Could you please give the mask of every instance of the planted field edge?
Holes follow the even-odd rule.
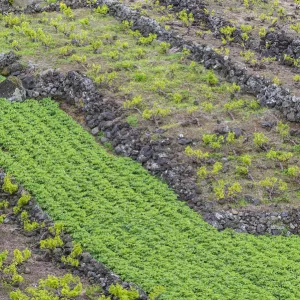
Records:
[[[47,213],[42,210],[42,209],[32,196],[27,204],[20,207],[18,201],[22,196],[30,194],[24,188],[17,183],[15,184],[18,190],[12,193],[5,192],[8,199],[8,208],[1,208],[2,213],[1,217],[5,216],[0,220],[5,224],[17,224],[22,234],[26,236],[34,237],[36,243],[36,247],[41,253],[41,259],[47,261],[51,260],[59,266],[69,270],[74,274],[86,277],[90,283],[100,286],[107,295],[109,295],[109,289],[111,285],[119,284],[125,289],[129,290],[133,289],[139,292],[139,297],[135,299],[145,300],[148,299],[147,294],[139,287],[133,283],[122,281],[120,277],[110,270],[103,264],[92,257],[91,254],[85,251],[80,254],[69,261],[63,262],[65,258],[70,257],[75,245],[70,235],[62,230],[58,236],[64,244],[58,245],[54,248],[47,246],[43,249],[41,241],[52,240],[55,236],[52,229],[56,226]],[[2,186],[6,176],[12,177],[7,174],[0,168],[0,186]],[[26,218],[25,223],[23,215],[20,212],[26,212]],[[19,207],[19,213],[13,209]],[[8,214],[5,210],[10,211]]]

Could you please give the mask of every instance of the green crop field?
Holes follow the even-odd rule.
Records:
[[[300,246],[298,237],[270,237],[264,236],[258,237],[226,231],[221,233],[203,221],[200,216],[178,200],[175,194],[161,181],[151,176],[138,164],[126,158],[118,158],[106,152],[84,129],[58,108],[57,104],[48,99],[39,102],[28,100],[23,103],[10,103],[2,99],[0,103],[0,144],[1,148],[0,165],[13,175],[37,200],[55,221],[62,221],[75,240],[77,241],[97,259],[111,268],[127,281],[133,281],[149,292],[154,286],[161,285],[166,286],[166,292],[158,299],[300,299]]]

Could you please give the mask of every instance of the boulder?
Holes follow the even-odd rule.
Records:
[[[21,64],[17,63],[17,60],[20,58],[12,51],[6,54],[7,53],[4,53],[0,54],[0,74],[4,76],[7,76],[14,72],[22,70],[23,66],[22,68]]]
[[[20,102],[25,100],[26,96],[26,92],[22,84],[21,80],[16,77],[10,75],[7,79],[0,83],[0,98],[5,98],[10,101],[16,101]]]

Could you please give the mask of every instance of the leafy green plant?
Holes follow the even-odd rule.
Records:
[[[37,287],[28,287],[24,293],[19,289],[10,293],[10,298],[13,300],[41,299],[42,300],[57,300],[61,298],[64,299],[72,299],[77,297],[82,294],[82,284],[79,277],[75,277],[71,274],[67,274],[62,277],[58,277],[50,275],[45,279],[40,279]],[[56,296],[61,294],[61,297]]]
[[[229,198],[234,199],[241,193],[242,189],[240,183],[236,182],[230,185],[229,184],[225,184],[225,181],[223,180],[218,180],[213,189],[215,194],[215,197],[219,200],[226,198]]]
[[[232,36],[235,31],[236,31],[236,27],[232,26],[227,26],[220,28],[220,32],[223,36],[222,37],[222,44],[226,45],[228,43],[232,42],[234,39],[234,37]]]
[[[111,285],[109,289],[109,293],[117,297],[121,300],[135,300],[139,298],[139,294],[138,291],[132,288],[131,290],[127,290],[117,283],[118,284],[112,285]]]
[[[185,149],[185,153],[188,157],[192,157],[200,159],[208,158],[209,157],[209,153],[205,152],[203,152],[203,151],[199,149],[195,150],[193,149],[189,146],[188,145]]]
[[[99,14],[103,15],[107,15],[109,11],[109,10],[108,6],[105,4],[101,6],[98,6],[94,11]]]
[[[170,43],[165,42],[161,42],[160,45],[160,50],[159,50],[161,54],[166,54],[170,47],[171,46]]]
[[[128,116],[126,120],[128,124],[132,127],[137,127],[139,125],[138,122],[138,118],[136,116],[132,115],[130,116]]]
[[[13,194],[17,192],[18,190],[18,186],[17,184],[13,184],[11,180],[11,178],[9,174],[6,174],[5,178],[4,176],[4,182],[2,186],[3,191],[9,193],[9,194]]]
[[[290,29],[294,30],[295,32],[299,34],[300,32],[300,22],[296,22],[298,23],[292,24],[290,25]]]
[[[202,139],[202,140],[204,143],[204,144],[208,145],[214,149],[218,149],[221,148],[221,145],[224,141],[224,136],[220,135],[220,136],[215,135],[217,134],[203,134]]]
[[[22,208],[23,207],[26,205],[27,205],[31,198],[30,194],[23,193],[21,197],[19,199],[16,206],[13,208],[13,212],[16,214],[19,213],[19,212]]]
[[[148,36],[149,37],[140,37],[138,41],[138,44],[141,45],[148,45],[152,44],[152,43],[157,37],[157,35],[155,34],[150,33]]]
[[[10,263],[7,262],[8,255],[9,253],[7,250],[3,252],[0,252],[0,283],[1,281],[9,285],[17,285],[24,281],[24,278],[20,275],[18,271],[18,267],[21,265],[31,257],[31,252],[27,247],[23,252],[16,248],[13,252],[13,257]]]
[[[275,177],[267,177],[263,180],[259,181],[259,185],[264,188],[267,194],[270,201],[272,201],[274,196],[286,191],[287,189],[287,183],[282,180]]]
[[[78,258],[81,254],[82,253],[82,249],[80,245],[81,244],[75,244],[73,248],[71,253],[67,256],[63,256],[61,257],[61,261],[65,264],[70,265],[76,267],[80,266],[79,265],[79,261]]]
[[[133,100],[128,100],[123,103],[123,107],[128,109],[131,108],[140,106],[141,102],[142,104],[142,100],[143,100],[141,95],[137,96],[136,96],[131,99]]]
[[[66,5],[65,3],[61,2],[60,5],[60,11],[63,12],[64,15],[70,20],[74,19],[74,14],[71,8]]]
[[[265,146],[269,141],[269,139],[261,132],[255,132],[253,135],[253,141],[256,146],[260,148],[265,148]]]
[[[28,213],[27,211],[23,211],[21,214],[21,219],[23,223],[23,227],[25,231],[29,232],[34,230],[40,227],[40,224],[34,221],[31,222],[29,219]]]
[[[48,228],[49,232],[55,237],[50,237],[46,239],[41,240],[40,243],[40,248],[43,249],[47,249],[51,251],[58,247],[59,247],[63,246],[63,242],[60,236],[63,226],[61,223],[57,223],[52,227]]]
[[[177,15],[179,19],[180,20],[184,23],[186,27],[190,28],[190,27],[194,21],[194,17],[192,12],[188,13],[187,12],[185,8],[184,10],[180,11]]]
[[[279,132],[280,135],[282,139],[286,138],[289,134],[290,130],[290,128],[288,124],[284,124],[281,120],[277,125],[276,127],[276,131]]]

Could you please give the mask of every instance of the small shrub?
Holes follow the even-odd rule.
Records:
[[[142,102],[142,100],[143,100],[141,95],[137,96],[134,96],[132,100],[128,100],[123,103],[123,107],[128,109],[130,108],[139,106]]]
[[[282,139],[286,138],[289,134],[290,130],[290,128],[288,124],[284,124],[281,120],[277,125],[276,127],[276,131],[279,132],[280,135]]]
[[[126,120],[128,124],[132,127],[137,127],[138,125],[138,119],[137,117],[132,115],[133,116],[128,116]]]
[[[222,136],[217,137],[217,135],[215,134],[204,134],[202,137],[202,141],[207,145],[208,145],[214,149],[218,149],[221,148],[221,144],[224,140],[224,137]]]
[[[116,285],[111,285],[109,289],[109,293],[121,300],[134,300],[138,299],[139,295],[138,291],[132,288],[130,289],[132,290],[127,290],[117,283]]]
[[[159,52],[162,54],[166,54],[170,47],[171,46],[170,43],[165,42],[161,42]]]
[[[107,15],[109,11],[109,9],[107,5],[105,4],[101,6],[99,6],[95,9],[93,10],[97,13],[103,15]]]
[[[4,184],[2,186],[3,191],[4,191],[10,194],[13,194],[18,191],[18,186],[17,184],[13,184],[11,180],[11,178],[9,174],[5,174],[7,175],[4,178]]]
[[[255,145],[261,148],[265,146],[268,142],[269,140],[264,134],[260,132],[257,132],[253,134],[253,141]]]
[[[137,82],[143,82],[147,81],[147,75],[144,73],[138,72],[140,73],[135,73],[134,76],[134,80]]]

